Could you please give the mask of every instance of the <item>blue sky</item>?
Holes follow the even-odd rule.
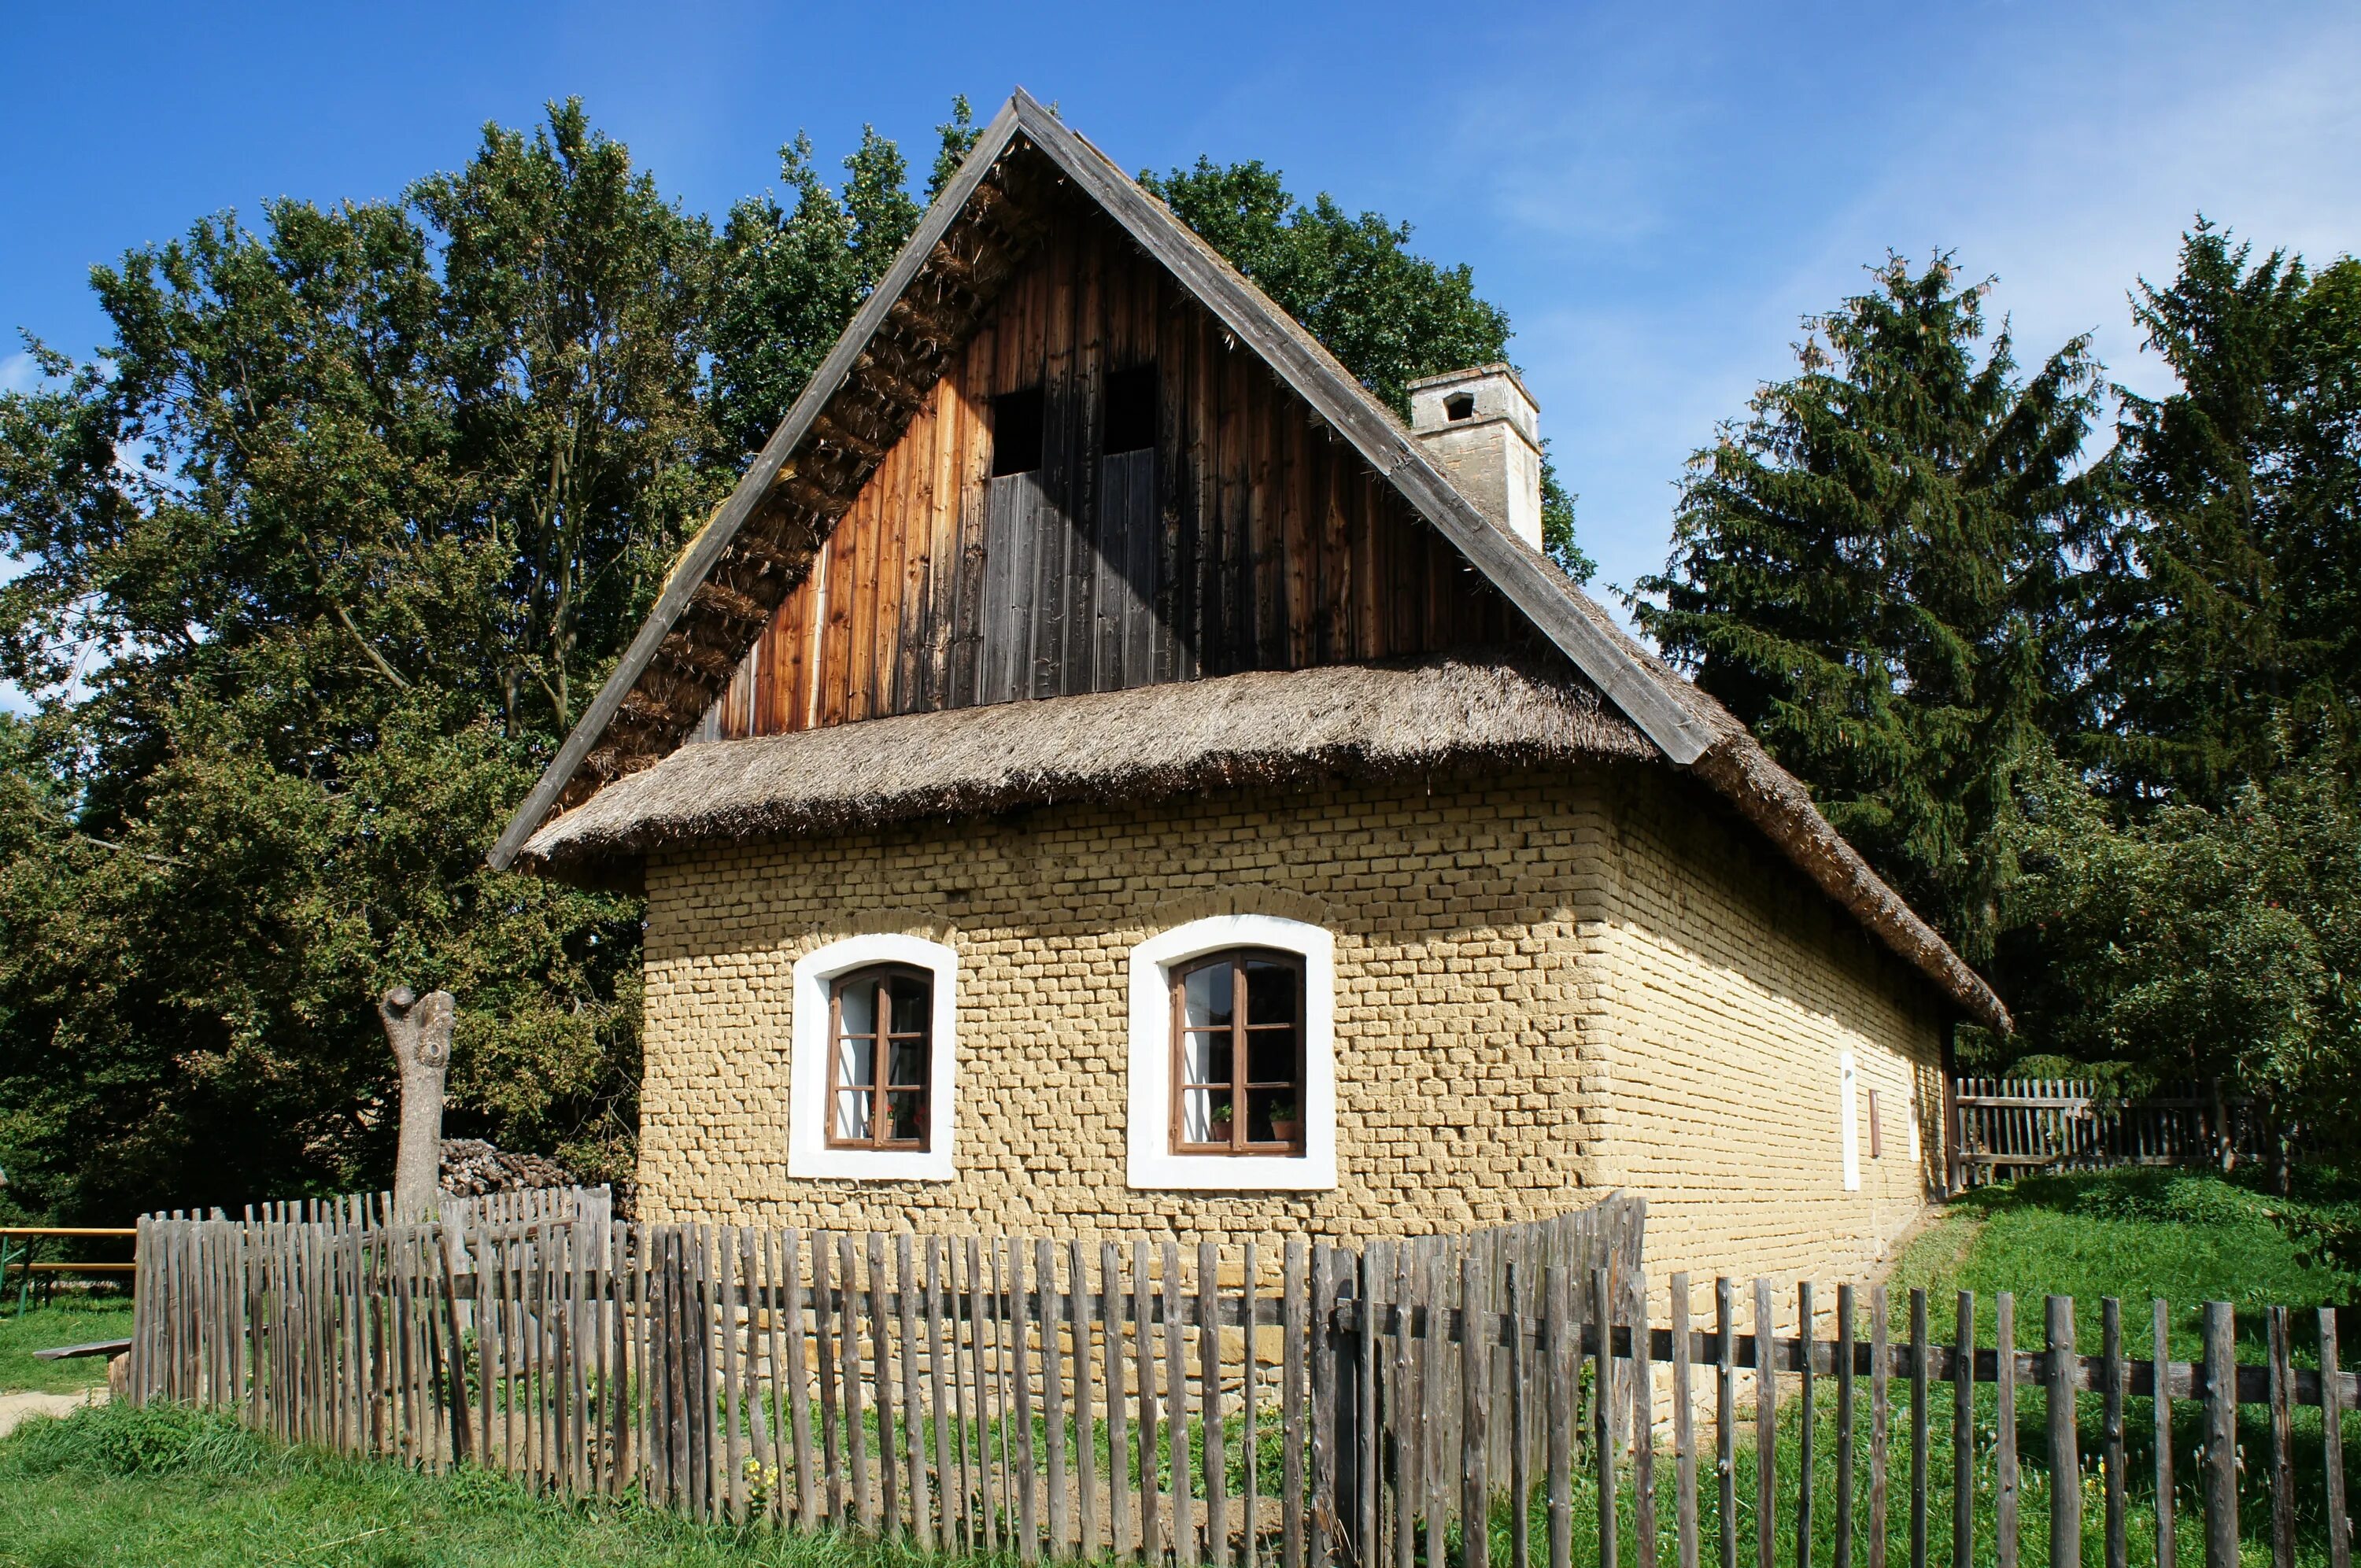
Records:
[[[2135,277],[2169,275],[2180,231],[2199,210],[2257,240],[2326,258],[2361,243],[2361,8],[2293,5],[1547,6],[1422,5],[477,5],[179,7],[15,5],[1,16],[0,162],[0,323],[87,354],[104,331],[84,283],[88,265],[179,233],[195,215],[287,194],[320,201],[393,197],[409,178],[465,161],[485,120],[529,124],[547,98],[572,93],[687,206],[714,213],[776,179],[776,148],[801,126],[833,160],[870,121],[919,152],[957,91],[989,107],[1020,82],[1129,168],[1257,157],[1286,170],[1291,187],[1411,221],[1421,250],[1475,267],[1479,291],[1504,306],[1602,581],[1625,583],[1662,564],[1681,463],[1765,378],[1786,373],[1800,316],[1852,291],[1889,246],[1917,258],[1949,246],[1972,275],[1993,274],[2027,356],[2087,329],[2117,378],[2154,390],[2124,302]],[[0,385],[23,386],[30,369],[11,339],[0,347]]]

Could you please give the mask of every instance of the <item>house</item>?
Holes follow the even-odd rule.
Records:
[[[646,893],[641,1200],[647,1216],[956,1232],[1398,1234],[1541,1217],[1620,1186],[1649,1196],[1651,1266],[1823,1273],[1855,1266],[1919,1215],[1943,1168],[1942,1066],[1955,1020],[2007,1027],[1993,993],[1862,861],[1729,714],[1637,645],[1540,554],[1537,410],[1512,368],[1485,366],[1418,384],[1407,430],[1305,333],[1088,143],[1021,92],[1000,112],[791,412],[681,561],[630,652],[500,841],[494,863]]]

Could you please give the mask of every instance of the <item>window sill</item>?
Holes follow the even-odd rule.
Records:
[[[788,1174],[794,1178],[883,1182],[902,1181],[950,1181],[956,1174],[948,1153],[818,1148],[791,1151]]]
[[[1333,1156],[1323,1161],[1306,1155],[1181,1155],[1134,1153],[1128,1163],[1127,1186],[1134,1190],[1329,1190],[1337,1186]]]

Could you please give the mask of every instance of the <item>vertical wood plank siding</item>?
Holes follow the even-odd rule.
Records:
[[[952,363],[752,648],[700,732],[707,740],[787,732],[889,715],[1121,688],[1246,671],[1411,655],[1513,636],[1499,594],[1163,270],[1101,216],[1079,211],[1060,219]],[[1152,363],[1158,374],[1156,445],[1104,454],[1103,400],[1110,374]],[[992,477],[992,399],[1036,387],[1045,394],[1041,467]]]

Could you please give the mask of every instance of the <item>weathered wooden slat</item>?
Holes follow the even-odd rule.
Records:
[[[1261,1379],[1260,1362],[1258,1248],[1251,1238],[1242,1245],[1241,1283],[1242,1351],[1241,1413],[1242,1505],[1243,1525],[1240,1568],[1259,1568],[1260,1504],[1258,1398]],[[1373,1431],[1366,1440],[1373,1443],[1377,1441]]]
[[[1892,1434],[1890,1320],[1891,1307],[1886,1285],[1872,1286],[1870,1309],[1871,1347],[1871,1386],[1870,1495],[1868,1519],[1868,1568],[1887,1568],[1887,1524],[1889,1509],[1889,1447]],[[1911,1411],[1914,1429],[1925,1420],[1924,1404],[1915,1404]]]
[[[1716,1437],[1718,1541],[1719,1568],[1737,1568],[1741,1527],[1738,1514],[1736,1479],[1736,1429],[1737,1343],[1735,1283],[1726,1276],[1716,1277]]]
[[[1581,1358],[1571,1305],[1572,1282],[1568,1265],[1561,1258],[1544,1266],[1543,1302],[1547,1344],[1543,1365],[1545,1382],[1545,1420],[1547,1423],[1548,1568],[1571,1568],[1573,1514],[1572,1482],[1576,1424],[1578,1419],[1577,1376]]]
[[[1007,1352],[1015,1402],[1010,1413],[1017,1453],[1014,1481],[1016,1497],[1016,1522],[1019,1560],[1026,1563],[1038,1562],[1040,1552],[1039,1469],[1033,1415],[1031,1333],[1033,1327],[1026,1279],[1027,1248],[1022,1241],[1011,1239],[1005,1245],[1009,1300]]]
[[[1199,1559],[1198,1530],[1192,1502],[1180,1265],[1177,1244],[1167,1239],[1160,1247],[1166,1389],[1165,1406],[1170,1464],[1169,1546],[1180,1568],[1191,1568]]]
[[[1306,1543],[1303,1517],[1306,1476],[1306,1413],[1308,1402],[1308,1258],[1303,1238],[1290,1235],[1284,1244],[1282,1262],[1281,1486],[1288,1502],[1281,1518],[1281,1568],[1303,1568]]]
[[[1972,1563],[1975,1485],[1974,1355],[1963,1354],[1953,1357],[1952,1481],[1952,1562]],[[1971,1348],[1975,1341],[1975,1305],[1973,1293],[1963,1290],[1957,1295],[1954,1345]]]
[[[1755,1376],[1756,1538],[1758,1568],[1774,1568],[1777,1519],[1776,1459],[1777,1388],[1775,1321],[1770,1281],[1759,1277],[1753,1282],[1754,1369]]]
[[[2350,1519],[2346,1509],[2345,1469],[2342,1439],[2342,1420],[2347,1408],[2343,1399],[2337,1313],[2334,1308],[2321,1308],[2316,1314],[2323,1409],[2323,1507],[2331,1568],[2350,1568]]]
[[[2269,1480],[2272,1508],[2272,1549],[2274,1568],[2293,1568],[2295,1553],[2295,1490],[2290,1391],[2292,1381],[2287,1308],[2274,1305],[2267,1309],[2266,1333],[2269,1381],[2268,1415],[2270,1430]]]
[[[1068,1401],[1063,1375],[1067,1361],[1059,1340],[1060,1325],[1065,1315],[1059,1282],[1054,1244],[1044,1238],[1036,1244],[1036,1273],[1039,1308],[1039,1354],[1047,1455],[1049,1552],[1053,1556],[1065,1556],[1071,1549],[1071,1510],[1068,1489]]]
[[[2019,1558],[2019,1517],[2021,1477],[2017,1449],[2016,1373],[2013,1292],[1996,1292],[1994,1309],[1997,1361],[1994,1501],[1995,1561],[1999,1568],[2017,1568]]]
[[[1798,1497],[1795,1517],[1795,1568],[1810,1568],[1813,1554],[1817,1474],[1816,1443],[1815,1376],[1812,1351],[1816,1332],[1813,1283],[1806,1279],[1797,1285],[1798,1332],[1796,1343],[1798,1451],[1796,1463]]]
[[[894,1239],[901,1398],[901,1431],[906,1451],[906,1488],[912,1533],[921,1552],[933,1552],[937,1544],[928,1484],[928,1424],[922,1398],[917,1323],[917,1293],[912,1234],[898,1231]]]
[[[1070,1290],[1066,1296],[1063,1317],[1067,1325],[1076,1438],[1074,1464],[1077,1484],[1078,1555],[1088,1560],[1099,1556],[1101,1538],[1097,1483],[1096,1401],[1093,1397],[1091,1344],[1093,1314],[1090,1306],[1092,1296],[1082,1242],[1070,1239],[1066,1249]]]
[[[1134,1535],[1130,1478],[1131,1455],[1126,1411],[1122,1302],[1124,1298],[1120,1254],[1115,1242],[1103,1241],[1100,1247],[1100,1281],[1104,1327],[1103,1340],[1104,1402],[1109,1462],[1107,1486],[1110,1554],[1119,1560],[1131,1552]]]
[[[1478,1331],[1478,1323],[1491,1311],[1485,1269],[1471,1253],[1463,1253],[1459,1261],[1459,1310],[1464,1328],[1460,1339],[1460,1377],[1459,1514],[1464,1568],[1486,1568],[1488,1555],[1491,1338]]]
[[[1160,1563],[1168,1536],[1159,1484],[1158,1455],[1159,1450],[1155,1349],[1151,1324],[1150,1268],[1148,1242],[1141,1237],[1134,1241],[1133,1323],[1137,1422],[1137,1462],[1141,1535],[1141,1561],[1151,1565]]]
[[[1228,1568],[1228,1549],[1225,1433],[1222,1405],[1223,1365],[1221,1354],[1220,1268],[1218,1246],[1210,1241],[1198,1245],[1194,1311],[1198,1334],[1203,1489],[1205,1497],[1205,1536],[1204,1561],[1214,1568]]]
[[[926,1237],[924,1311],[926,1329],[928,1373],[935,1471],[934,1491],[939,1506],[941,1547],[946,1551],[959,1550],[966,1541],[967,1500],[964,1484],[960,1485],[956,1505],[953,1500],[956,1472],[954,1467],[951,1390],[957,1370],[949,1358],[956,1355],[957,1315],[954,1302],[946,1293],[945,1241],[940,1236]]]
[[[2151,1406],[2154,1459],[2153,1505],[2156,1511],[2158,1568],[2175,1568],[2177,1554],[2174,1466],[2170,1377],[2169,1372],[2153,1379]],[[2169,1307],[2163,1299],[2152,1300],[2152,1365],[2160,1369],[2169,1365]]]
[[[2124,1409],[2128,1373],[2125,1349],[2120,1299],[2109,1296],[2102,1300],[2102,1355],[2106,1366],[2102,1409],[2102,1453],[2104,1519],[2103,1553],[2107,1568],[2128,1568],[2125,1474],[2127,1466]]]
[[[1833,1568],[1853,1568],[1855,1437],[1855,1289],[1850,1282],[1839,1286],[1836,1313],[1833,1370],[1837,1378],[1836,1447],[1837,1472],[1833,1508]]]
[[[2205,1409],[2204,1491],[2207,1568],[2235,1568],[2238,1561],[2238,1520],[2236,1431],[2237,1387],[2235,1374],[2235,1318],[2231,1302],[2209,1301],[2204,1304],[2203,1398]]]

